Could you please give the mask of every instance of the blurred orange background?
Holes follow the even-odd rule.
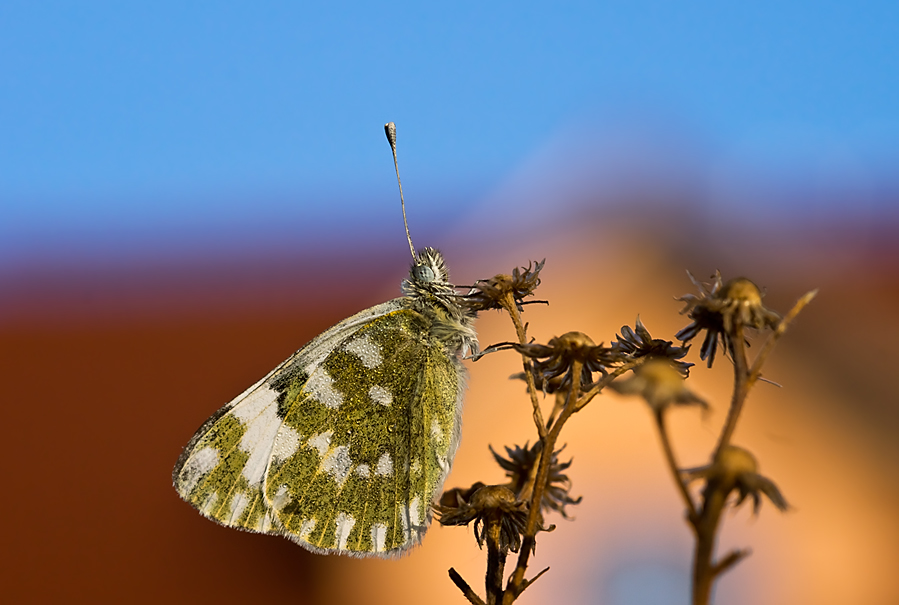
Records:
[[[182,447],[205,418],[323,329],[360,309],[395,296],[408,264],[399,228],[378,244],[356,247],[335,232],[343,256],[316,251],[237,265],[185,259],[176,265],[35,272],[12,283],[4,298],[0,335],[10,481],[4,506],[3,591],[7,602],[271,602],[460,603],[463,599],[446,575],[453,566],[481,593],[486,554],[478,550],[470,529],[433,527],[421,547],[397,562],[316,556],[282,539],[224,529],[200,517],[172,490],[170,473]],[[687,323],[673,297],[693,291],[684,269],[704,278],[719,267],[726,278],[745,274],[767,290],[766,304],[783,313],[806,291],[820,287],[820,294],[790,329],[767,364],[765,376],[783,387],[757,384],[734,440],[756,454],[763,474],[775,480],[794,509],[783,515],[766,501],[755,518],[747,506],[726,517],[718,553],[749,546],[754,553],[718,582],[718,603],[899,603],[895,545],[899,542],[899,469],[897,452],[896,339],[899,335],[899,240],[887,219],[859,222],[826,216],[755,223],[713,212],[715,200],[697,206],[662,188],[651,196],[618,195],[613,200],[584,188],[570,204],[535,205],[519,187],[508,203],[501,192],[446,231],[414,235],[419,245],[439,245],[446,255],[456,283],[469,283],[546,257],[539,297],[551,303],[526,307],[531,334],[540,342],[574,328],[607,343],[639,314],[653,336],[668,338]],[[692,542],[647,410],[640,401],[607,394],[594,401],[563,431],[574,494],[584,496],[569,522],[555,517],[556,531],[541,535],[531,570],[552,569],[524,594],[521,602],[687,603]],[[521,367],[515,355],[506,351],[471,364],[462,444],[446,487],[504,480],[487,449],[536,439],[522,384],[507,379]],[[670,418],[675,446],[683,467],[705,464],[726,411],[732,373],[723,358],[710,370],[699,364],[692,370],[692,387],[712,402],[712,414],[677,409]],[[499,313],[487,313],[477,323],[482,346],[513,338],[511,323]]]

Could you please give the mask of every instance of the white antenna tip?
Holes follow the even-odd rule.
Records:
[[[389,122],[385,124],[384,128],[388,141],[393,148],[396,144],[396,127],[394,122]]]

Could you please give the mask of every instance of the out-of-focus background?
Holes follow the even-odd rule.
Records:
[[[766,376],[783,386],[757,385],[735,440],[753,451],[794,508],[782,515],[766,502],[757,518],[746,507],[727,517],[719,550],[749,546],[754,554],[719,581],[720,603],[896,604],[899,530],[899,402],[895,380],[899,331],[899,6],[891,2],[595,3],[456,2],[452,3],[157,3],[5,2],[0,9],[0,334],[5,472],[2,584],[9,602],[330,602],[463,602],[445,572],[453,565],[480,591],[485,559],[468,529],[433,527],[421,547],[397,562],[314,556],[285,540],[218,528],[181,502],[170,485],[170,471],[182,447],[205,418],[312,337],[350,313],[397,295],[409,263],[384,121],[398,123],[400,164],[414,241],[443,249],[457,283],[468,283],[546,257],[540,296],[552,304],[526,308],[532,335],[542,341],[575,328],[607,343],[639,314],[654,336],[669,338],[686,323],[673,297],[693,291],[685,272],[749,276],[766,290],[766,304],[784,313],[807,289],[821,288],[769,361]],[[688,601],[691,540],[646,409],[637,401],[608,394],[594,402],[565,429],[577,519],[541,536],[533,570],[551,566],[522,602],[680,605]],[[521,367],[513,355],[496,353],[472,365],[462,444],[448,486],[503,480],[487,449],[535,439],[522,386],[506,379]],[[723,359],[712,369],[696,366],[691,382],[714,406],[708,417],[680,409],[672,418],[675,446],[685,466],[703,465],[715,441],[728,401],[730,372]],[[483,345],[512,338],[509,320],[490,312],[478,322]]]

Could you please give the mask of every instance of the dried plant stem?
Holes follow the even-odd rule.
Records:
[[[555,421],[557,415],[564,408],[568,395],[565,391],[557,391],[554,395],[554,399],[555,399],[553,407],[547,420],[547,426],[551,426]]]
[[[716,567],[712,563],[720,519],[726,503],[727,494],[718,489],[716,485],[708,485],[705,491],[705,500],[702,511],[695,526],[696,538],[693,563],[693,605],[709,605],[712,589],[716,575]]]
[[[580,411],[584,407],[607,386],[615,379],[628,371],[641,365],[647,358],[639,358],[626,362],[592,385],[590,390],[585,393],[580,397],[575,405],[575,412]]]
[[[500,546],[501,518],[496,517],[490,520],[486,532],[486,539],[488,551],[488,557],[486,577],[486,583],[487,605],[495,605],[502,602],[503,592],[504,568],[508,552]]]
[[[535,537],[542,525],[541,504],[547,482],[555,444],[562,426],[574,410],[577,392],[580,386],[581,363],[576,363],[573,369],[574,383],[559,419],[552,423],[551,431],[545,423],[538,398],[531,360],[522,355],[524,372],[533,409],[533,416],[542,448],[536,474],[533,479],[529,501],[529,513],[516,568],[505,589],[502,588],[507,552],[501,548],[499,543],[501,526],[499,522],[491,522],[487,529],[488,559],[486,578],[487,605],[510,604],[531,584],[549,568],[543,570],[530,580],[524,578],[529,557],[535,546]],[[519,310],[511,293],[506,293],[498,302],[510,315],[520,343],[527,344],[526,328],[521,320]],[[485,604],[458,573],[452,567],[448,574],[470,603]]]
[[[722,451],[729,444],[734,432],[748,392],[748,378],[746,350],[743,324],[736,321],[731,339],[734,344],[733,356],[734,368],[734,386],[732,398],[726,421],[713,455],[713,459],[718,459]]]
[[[773,349],[776,343],[785,332],[788,326],[802,310],[806,306],[814,299],[818,292],[817,289],[808,292],[800,298],[794,306],[784,317],[767,340],[759,354],[756,358],[750,370],[747,380],[747,386],[750,387],[761,377],[761,369],[767,358]]]
[[[450,578],[473,605],[511,605],[548,567],[529,579],[525,578],[539,531],[551,531],[553,527],[544,527],[543,505],[549,489],[548,506],[555,508],[579,501],[552,491],[550,479],[567,483],[567,476],[562,473],[571,463],[558,464],[558,472],[553,470],[557,443],[566,422],[616,379],[655,357],[668,357],[681,371],[690,365],[679,361],[685,354],[687,346],[675,347],[669,341],[653,340],[638,318],[636,331],[623,327],[624,336],[610,348],[595,347],[585,335],[574,331],[543,345],[530,343],[520,309],[521,292],[530,292],[540,280],[528,273],[519,287],[509,288],[509,283],[521,281],[517,269],[513,277],[498,275],[480,295],[477,305],[507,310],[515,328],[519,344],[501,343],[488,351],[513,348],[520,351],[534,422],[540,439],[533,447],[510,449],[510,462],[494,455],[513,480],[508,486],[472,486],[471,494],[484,494],[483,489],[498,489],[507,494],[516,516],[504,517],[509,511],[463,501],[457,490],[456,499],[481,516],[458,515],[447,524],[465,524],[473,518],[479,518],[474,530],[480,546],[487,542],[486,598],[482,600],[453,568],[449,569]],[[749,458],[754,469],[754,459],[748,451],[730,445],[750,390],[761,377],[761,368],[790,323],[817,294],[813,290],[802,297],[780,321],[775,313],[758,305],[758,288],[746,279],[733,280],[724,287],[718,273],[711,292],[702,285],[700,297],[685,296],[694,323],[677,334],[689,340],[705,329],[714,346],[723,330],[727,355],[733,359],[734,379],[730,406],[708,466],[681,472],[669,433],[665,405],[698,401],[693,393],[662,403],[644,393],[654,410],[654,417],[666,463],[685,506],[685,516],[695,538],[692,575],[692,605],[708,605],[717,579],[749,554],[749,550],[734,550],[715,561],[718,532],[731,494],[739,486],[741,501],[746,497],[747,483],[738,483],[741,454]],[[774,328],[751,364],[748,355],[745,330],[764,326]],[[537,383],[552,392],[560,379],[563,386],[557,390],[549,416],[543,414]],[[788,505],[771,480],[759,476],[768,486],[760,489],[783,511]],[[519,547],[515,568],[503,585],[510,544]],[[705,478],[701,494],[691,493],[689,480]],[[591,380],[598,364],[603,375],[596,383],[583,384],[587,364],[586,380]],[[715,357],[705,340],[702,353]],[[512,527],[516,533],[513,542],[505,533]],[[758,488],[752,488],[753,499],[759,499]],[[634,380],[645,378],[640,373]]]
[[[745,349],[743,327],[739,322],[735,326],[733,341],[736,348],[734,358],[735,382],[732,403],[713,458],[717,459],[723,449],[729,444],[736,427],[737,422],[744,403],[749,391],[761,375],[761,369],[779,339],[785,332],[789,324],[798,314],[817,294],[818,290],[813,290],[802,296],[793,307],[783,318],[769,336],[752,365],[751,369],[747,369],[748,365]]]
[[[516,567],[508,583],[503,599],[503,605],[511,605],[530,583],[524,579],[530,555],[534,548],[536,533],[541,529],[542,523],[541,504],[546,487],[556,442],[565,423],[576,410],[577,394],[580,390],[583,364],[580,360],[574,360],[569,371],[571,383],[567,401],[558,418],[549,429],[545,437],[541,437],[542,448],[534,490],[529,502],[529,513]]]
[[[679,469],[668,434],[665,422],[665,408],[656,410],[655,418],[666,460],[670,471],[686,506],[687,512],[687,518],[691,527],[695,531],[698,520],[698,515],[696,506]]]
[[[564,425],[571,415],[580,410],[606,386],[619,376],[641,364],[643,359],[634,360],[622,365],[593,385],[589,391],[580,396],[583,362],[574,360],[568,372],[572,379],[566,399],[556,419],[554,410],[549,424],[544,425],[537,395],[536,386],[531,369],[531,361],[523,356],[526,378],[528,382],[528,389],[534,409],[534,417],[540,437],[541,447],[540,459],[529,503],[529,514],[516,567],[507,585],[502,601],[503,605],[510,605],[535,580],[547,570],[542,571],[530,581],[524,579],[531,554],[536,542],[535,537],[542,523],[541,504],[547,484],[553,454],[559,436]],[[521,343],[527,344],[526,335],[518,310],[510,296],[508,300],[502,307],[509,312]]]
[[[721,516],[726,504],[728,492],[720,489],[717,482],[709,482],[703,492],[703,505],[694,524],[696,542],[694,552],[692,598],[693,605],[709,605],[717,567],[713,562],[714,553]],[[746,350],[742,323],[736,322],[730,338],[733,343],[734,381],[734,389],[728,415],[712,459],[716,461],[730,441],[748,392],[747,381],[748,376]]]
[[[524,483],[518,495],[521,500],[530,501],[536,483],[538,470],[539,470],[539,465],[532,465],[529,469],[527,478]],[[542,441],[541,446],[542,448]]]
[[[468,601],[474,605],[486,605],[484,602],[475,592],[454,568],[450,568],[448,572],[452,581],[461,591]]]
[[[751,550],[747,549],[741,550],[734,550],[716,563],[713,569],[714,576],[717,576],[728,570],[741,560],[750,554]]]
[[[696,538],[693,563],[693,605],[709,605],[714,580],[750,553],[744,549],[732,552],[717,563],[713,562],[714,552],[721,516],[725,508],[728,492],[715,482],[709,482],[703,492],[703,507],[695,516],[694,526]],[[733,344],[734,386],[730,409],[713,455],[713,461],[717,461],[725,448],[729,446],[749,391],[761,375],[761,369],[779,339],[784,333],[788,325],[817,294],[817,290],[806,293],[783,318],[768,338],[750,368],[748,362],[744,337],[744,326],[739,322],[735,323],[733,332],[730,337]],[[663,447],[670,451],[670,445],[665,445],[666,438],[663,425],[659,424],[660,432],[663,436]],[[679,476],[678,481],[686,498],[690,500],[689,493]],[[673,458],[669,457],[669,465],[673,464]]]
[[[735,550],[716,563],[712,563],[721,517],[726,507],[727,493],[716,484],[710,484],[705,491],[705,507],[695,528],[697,537],[694,553],[693,584],[692,605],[709,605],[711,598],[711,594],[716,578],[750,554],[750,550]]]
[[[541,439],[545,439],[547,430],[538,398],[537,397],[537,390],[532,368],[532,361],[527,357],[522,354],[523,367],[533,410],[533,415],[534,421]],[[517,334],[519,341],[522,345],[527,344],[527,339],[526,328],[522,322],[518,308],[514,299],[511,293],[507,292],[499,302],[503,308],[507,311],[511,318]]]

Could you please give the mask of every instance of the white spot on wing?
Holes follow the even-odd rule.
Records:
[[[262,385],[232,409],[230,413],[242,423],[246,430],[240,441],[239,448],[250,455],[242,471],[250,486],[256,486],[262,483],[269,461],[274,441],[282,422],[277,415],[277,404],[278,392]]]
[[[343,445],[335,448],[325,455],[321,463],[321,469],[325,472],[333,475],[338,484],[342,484],[345,480],[350,468],[353,465],[349,455],[349,446]]]
[[[377,475],[384,476],[388,476],[393,473],[393,461],[388,453],[384,453],[379,459],[375,471]]]
[[[270,512],[267,512],[263,515],[262,515],[257,523],[256,528],[258,531],[265,532],[272,528],[272,520]]]
[[[310,342],[303,350],[302,360],[305,365],[305,375],[311,375],[313,370],[320,365],[323,361],[339,344],[345,337],[354,333],[360,328],[374,319],[403,308],[402,303],[397,299],[374,306],[346,319],[328,330]],[[294,367],[290,365],[286,367]]]
[[[385,548],[387,526],[385,524],[377,523],[371,527],[371,539],[375,552],[382,552]]]
[[[280,460],[285,460],[294,454],[299,446],[299,434],[292,428],[286,424],[282,424],[279,431],[277,432],[272,450],[272,456]]]
[[[349,535],[356,521],[353,517],[342,512],[337,514],[336,523],[336,536],[339,550],[345,550]]]
[[[445,456],[437,456],[437,463],[444,477],[449,473],[449,464]]]
[[[215,468],[218,463],[219,457],[219,453],[216,448],[206,447],[197,451],[188,459],[183,468],[181,474],[181,484],[178,491],[186,495],[195,487],[200,478]]]
[[[443,436],[443,432],[439,423],[437,419],[433,418],[431,426],[430,433],[432,440],[437,441],[441,440]]]
[[[423,529],[421,515],[419,497],[416,496],[408,505],[401,507],[401,519],[403,527],[404,538],[407,542],[412,540],[413,536],[413,530],[420,537]]]
[[[411,470],[413,473],[417,473],[421,471],[421,466],[420,462],[418,458],[414,458],[411,465]]]
[[[374,384],[369,390],[369,395],[373,402],[386,406],[389,406],[392,402],[392,394],[385,388]]]
[[[407,542],[409,541],[411,536],[410,531],[410,524],[408,516],[408,507],[402,504],[400,514],[403,530],[404,541]]]
[[[410,504],[410,516],[413,521],[416,525],[421,525],[422,521],[420,510],[420,502],[418,497],[416,496]]]
[[[314,530],[316,523],[316,519],[310,519],[308,520],[303,520],[300,530],[299,535],[300,539],[308,542],[308,537],[310,533]]]
[[[276,511],[280,511],[291,499],[287,485],[281,485],[271,501],[272,506]]]
[[[278,392],[266,386],[261,386],[253,391],[232,408],[230,412],[244,424],[248,424],[254,421],[259,415],[267,410],[271,404],[277,400]]]
[[[333,435],[332,429],[325,432],[317,434],[309,438],[307,444],[317,450],[320,457],[323,457],[330,447],[331,436]]]
[[[320,366],[312,368],[307,368],[309,374],[309,378],[302,390],[311,395],[313,399],[325,406],[332,409],[338,408],[343,402],[343,395],[333,388],[333,380],[323,367]]]
[[[203,504],[200,508],[201,512],[207,515],[211,516],[215,511],[216,504],[218,499],[218,492],[214,492],[207,496],[207,497]]]
[[[345,345],[344,349],[349,352],[354,354],[359,357],[365,367],[369,369],[373,369],[379,366],[382,362],[382,358],[378,346],[372,342],[367,334],[359,337],[351,341]]]
[[[239,519],[244,510],[249,503],[249,498],[244,493],[240,492],[233,496],[230,506],[231,515],[229,521],[232,523]]]
[[[355,472],[361,477],[366,478],[370,476],[370,469],[369,465],[363,463],[356,467]]]

